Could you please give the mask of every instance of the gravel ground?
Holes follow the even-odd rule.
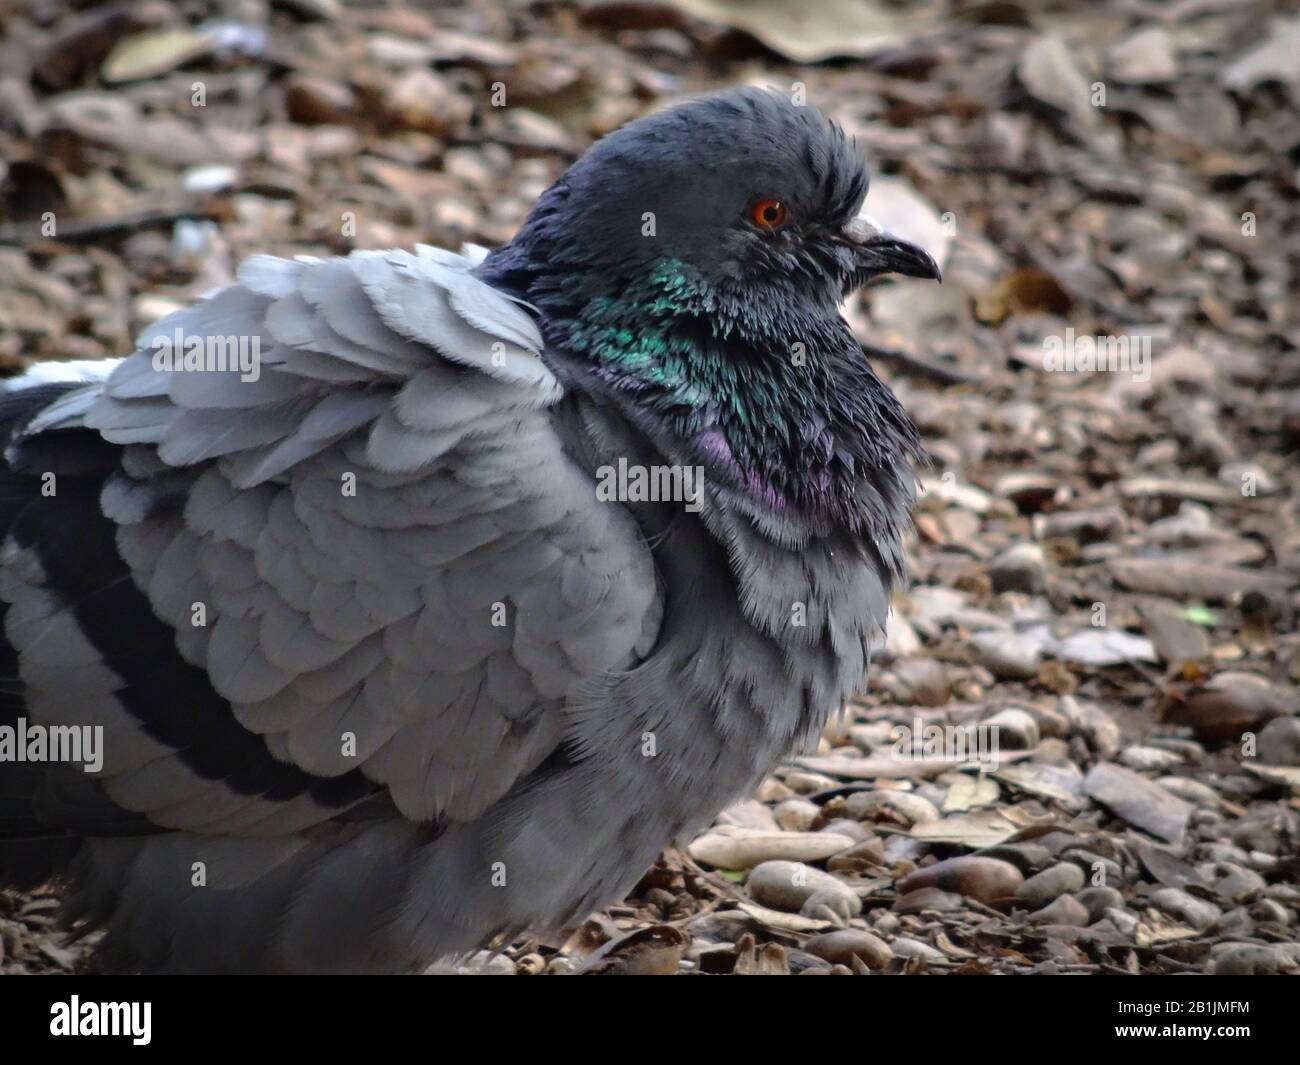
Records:
[[[1074,4],[830,0],[820,5],[693,0],[435,5],[304,0],[104,4],[0,2],[0,373],[18,372],[32,361],[120,355],[137,328],[231,278],[233,265],[252,251],[338,253],[355,247],[507,241],[535,197],[597,135],[684,94],[751,81],[802,94],[857,135],[877,170],[867,210],[941,259],[945,285],[884,281],[847,308],[868,352],[917,420],[933,458],[910,549],[913,570],[863,692],[820,742],[649,873],[633,896],[560,941],[521,941],[463,967],[488,972],[1177,972],[1300,972],[1300,595],[1300,333],[1294,304],[1300,255],[1300,23],[1291,4],[1232,0]],[[0,972],[68,971],[83,965],[87,948],[54,929],[55,889],[25,897],[0,893]]]

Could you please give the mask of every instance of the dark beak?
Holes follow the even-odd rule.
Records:
[[[855,248],[859,269],[866,276],[890,273],[925,279],[942,280],[939,266],[929,254],[918,246],[896,237],[865,216],[858,216],[848,223],[843,230],[844,237]]]

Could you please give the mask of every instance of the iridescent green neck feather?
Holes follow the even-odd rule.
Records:
[[[910,424],[870,369],[842,319],[782,314],[782,308],[738,306],[722,298],[689,267],[674,260],[659,260],[633,282],[592,291],[589,277],[586,298],[556,325],[558,341],[564,352],[589,366],[591,374],[644,424],[665,428],[682,447],[675,460],[705,463],[707,477],[724,479],[766,505],[820,522],[831,520],[859,524],[861,482],[875,473],[895,477],[900,433],[914,442]]]

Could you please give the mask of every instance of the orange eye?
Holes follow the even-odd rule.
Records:
[[[787,216],[787,208],[781,201],[773,198],[764,198],[753,203],[749,209],[749,219],[762,228],[774,230],[783,224]]]

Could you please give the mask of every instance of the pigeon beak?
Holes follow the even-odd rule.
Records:
[[[868,216],[861,215],[851,220],[843,229],[843,236],[855,249],[859,267],[868,277],[889,272],[925,279],[942,280],[939,266],[931,256],[921,248],[890,233]]]

